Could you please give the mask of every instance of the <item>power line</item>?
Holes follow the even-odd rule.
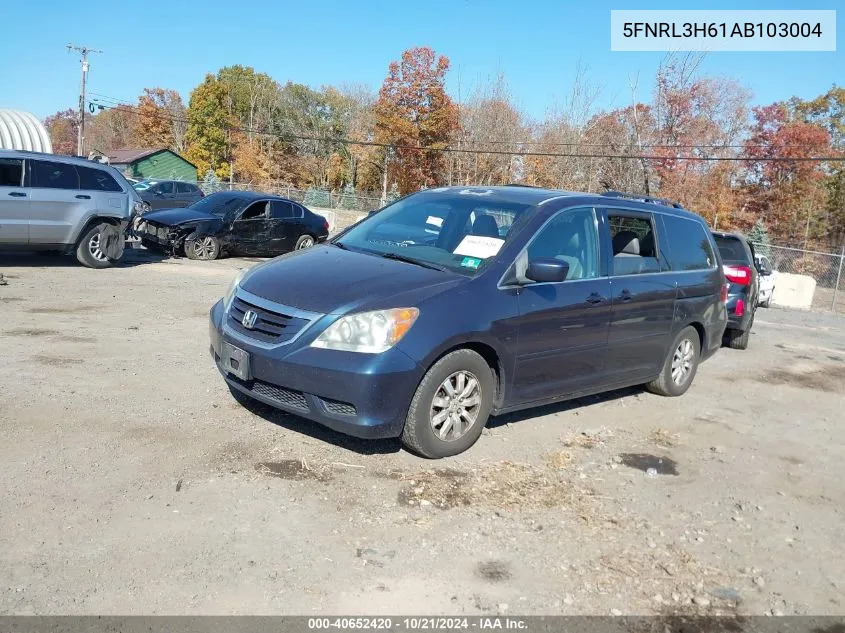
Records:
[[[826,156],[794,157],[774,156],[770,157],[744,156],[681,156],[642,154],[557,153],[553,152],[533,152],[445,147],[425,147],[370,141],[361,141],[340,137],[323,137],[283,133],[239,126],[223,126],[223,130],[271,136],[284,140],[311,141],[332,144],[341,144],[374,147],[391,150],[418,151],[463,154],[480,154],[509,156],[563,158],[596,158],[661,161],[678,161],[682,160],[715,162],[719,161],[740,162],[845,162],[845,156]],[[188,119],[174,116],[139,112],[130,106],[111,106],[100,104],[102,108],[161,120],[188,123]]]
[[[469,139],[469,142],[478,145],[542,146],[567,147],[617,148],[619,144],[609,143],[569,142],[533,140],[517,140],[511,141],[488,139]],[[747,143],[681,144],[659,143],[647,143],[639,145],[639,149],[752,149],[757,148],[766,149],[769,145]],[[131,105],[134,99],[122,99],[91,91],[91,94],[99,98],[94,101],[102,100],[122,107],[137,109],[137,106]],[[816,144],[808,143],[791,143],[779,146],[781,149],[790,148],[816,147]],[[103,107],[108,107],[108,104],[103,104]]]

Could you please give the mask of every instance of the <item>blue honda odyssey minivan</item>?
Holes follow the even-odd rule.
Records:
[[[235,397],[253,399],[348,434],[364,438],[400,437],[407,448],[425,457],[437,458],[461,453],[477,440],[490,416],[640,383],[663,396],[680,396],[691,386],[699,363],[719,349],[726,324],[726,285],[719,253],[703,219],[671,202],[625,194],[582,194],[519,186],[489,187],[444,187],[411,194],[366,217],[325,244],[272,259],[241,274],[210,312],[211,353]]]

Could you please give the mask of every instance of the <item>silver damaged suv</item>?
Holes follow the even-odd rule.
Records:
[[[74,253],[80,263],[91,268],[107,268],[119,260],[123,253],[125,231],[133,214],[141,210],[143,203],[137,193],[123,176],[110,166],[80,158],[23,151],[0,150],[0,250],[20,250],[46,252]]]

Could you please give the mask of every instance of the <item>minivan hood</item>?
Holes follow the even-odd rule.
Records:
[[[184,223],[202,221],[221,221],[219,217],[200,211],[193,210],[189,207],[185,208],[180,208],[162,209],[148,212],[143,215],[144,220],[150,220],[163,225],[174,226]]]
[[[400,261],[384,259],[378,256],[343,250],[334,246],[320,245],[281,256],[252,268],[240,285],[245,291],[274,302],[312,312],[342,314],[352,311],[398,307],[413,307],[414,302],[468,281],[467,277],[454,273],[428,269]]]

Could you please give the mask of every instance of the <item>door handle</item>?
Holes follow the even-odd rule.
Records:
[[[586,304],[595,305],[602,303],[605,299],[598,293],[591,293],[585,300]]]
[[[628,289],[626,289],[621,291],[620,296],[620,300],[623,302],[629,302],[631,301],[633,297],[631,293]]]
[[[91,197],[90,195],[80,194],[78,195],[76,195],[75,198],[79,199],[83,199],[87,200],[92,198]]]
[[[14,191],[16,192],[11,192],[7,195],[14,197],[26,197],[27,195],[26,193],[22,192],[18,192]]]

